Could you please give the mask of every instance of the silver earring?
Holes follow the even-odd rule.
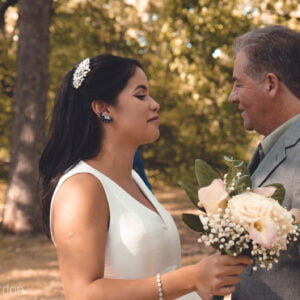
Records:
[[[112,117],[111,116],[107,116],[102,112],[100,112],[100,117],[101,121],[105,123],[109,123],[112,122]]]

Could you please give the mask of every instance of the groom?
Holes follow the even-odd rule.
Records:
[[[236,39],[234,46],[235,58],[233,77],[234,84],[229,98],[229,102],[237,105],[243,119],[245,129],[256,131],[264,136],[248,167],[251,174],[254,187],[263,186],[273,183],[281,183],[285,186],[286,194],[283,204],[288,210],[295,208],[300,209],[300,33],[281,26],[268,26],[263,28],[257,29],[243,35]],[[232,300],[293,300],[300,299],[300,247],[295,247],[288,253],[281,254],[278,264],[274,264],[271,270],[260,269],[249,276],[247,271],[241,276],[241,280],[232,296]]]

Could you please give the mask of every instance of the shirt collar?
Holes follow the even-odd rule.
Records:
[[[267,136],[266,137],[262,139],[261,144],[264,154],[266,154],[272,147],[275,143],[288,127],[292,126],[291,125],[299,120],[300,120],[300,114],[298,114],[296,115],[285,122],[277,128]]]

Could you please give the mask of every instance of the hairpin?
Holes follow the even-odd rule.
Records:
[[[72,80],[73,86],[76,90],[77,89],[81,86],[85,78],[90,71],[90,59],[88,58],[86,58],[79,63],[73,74],[73,82]]]

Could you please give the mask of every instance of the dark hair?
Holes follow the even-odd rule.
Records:
[[[52,121],[50,126],[48,142],[41,156],[39,164],[39,168],[41,183],[41,202],[42,218],[46,235],[50,237],[49,219],[51,198],[58,181],[62,174],[69,168],[73,166],[81,160],[95,157],[99,151],[101,146],[102,134],[101,126],[98,118],[91,108],[92,101],[99,100],[115,106],[119,94],[126,86],[130,78],[134,75],[136,68],[144,69],[141,64],[135,59],[125,58],[108,54],[94,57],[90,59],[90,70],[79,88],[75,89],[72,84],[73,76],[76,67],[66,74],[56,97],[56,102],[53,110]]]
[[[279,25],[272,25],[262,28],[256,29],[245,34],[237,38],[234,44],[234,50],[236,55],[240,52],[245,51],[248,60],[245,66],[245,72],[254,79],[259,80],[267,73],[274,73],[287,87],[296,97],[300,98],[300,33]]]

